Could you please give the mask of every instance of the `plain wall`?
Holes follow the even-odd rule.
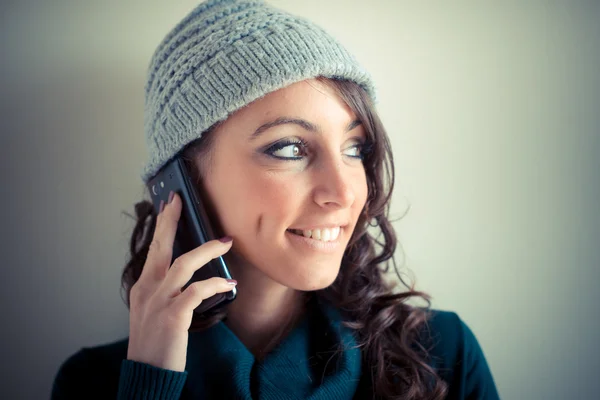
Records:
[[[314,20],[339,38],[372,74],[378,89],[378,110],[392,140],[397,175],[391,217],[406,216],[395,223],[401,246],[397,256],[404,273],[416,278],[417,288],[433,295],[433,308],[456,311],[478,336],[503,399],[588,399],[597,392],[596,375],[600,369],[597,285],[600,279],[600,133],[600,3],[591,1],[453,2],[273,0],[269,3]],[[47,399],[58,366],[78,349],[118,340],[128,335],[128,311],[120,295],[120,275],[127,258],[127,247],[133,223],[123,212],[133,213],[133,204],[146,196],[139,174],[146,157],[143,129],[143,91],[149,58],[164,35],[197,4],[193,1],[38,1],[2,3],[0,10],[0,103],[2,198],[2,278],[0,284],[2,327],[2,392],[12,399]]]

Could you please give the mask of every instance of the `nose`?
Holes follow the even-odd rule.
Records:
[[[314,176],[316,183],[314,190],[314,200],[319,206],[327,208],[340,209],[349,208],[355,201],[355,193],[353,185],[353,181],[359,179],[354,172],[339,159],[330,159],[326,160],[322,160],[314,172]]]

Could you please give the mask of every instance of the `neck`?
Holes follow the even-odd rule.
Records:
[[[289,288],[272,280],[255,267],[246,263],[242,266],[229,260],[228,264],[232,272],[232,276],[238,281],[238,291],[237,298],[227,308],[227,318],[224,322],[228,327],[257,359],[261,359],[281,341],[293,328],[304,312],[306,293]]]

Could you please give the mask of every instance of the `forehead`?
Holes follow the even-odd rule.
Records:
[[[300,117],[315,120],[326,120],[335,123],[347,124],[349,120],[354,120],[356,115],[331,86],[315,79],[311,79],[295,83],[286,87],[270,93],[246,106],[230,115],[223,125],[242,123],[252,125],[261,124],[282,115],[296,117]]]

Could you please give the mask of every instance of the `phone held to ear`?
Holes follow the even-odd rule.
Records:
[[[216,239],[214,231],[211,226],[206,210],[201,198],[192,182],[184,161],[178,156],[163,167],[147,184],[155,211],[158,215],[161,200],[167,203],[169,191],[173,191],[179,194],[182,201],[182,208],[173,245],[173,255],[171,263],[178,257],[194,249],[208,241]],[[231,280],[230,272],[222,256],[210,261],[196,271],[190,280],[182,289],[183,290],[194,282],[208,279],[215,276]],[[202,302],[193,312],[197,313],[203,313],[217,305],[224,305],[234,300],[237,293],[237,287],[232,290],[224,293],[218,293]]]

